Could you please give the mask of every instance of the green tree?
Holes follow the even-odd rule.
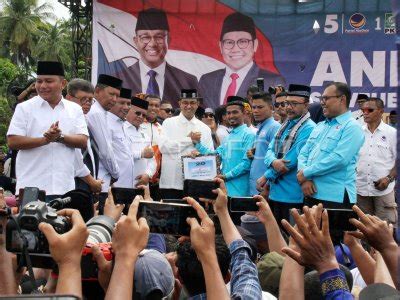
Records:
[[[38,40],[33,50],[33,56],[38,60],[43,60],[58,61],[62,62],[64,66],[68,66],[71,64],[72,56],[72,44],[71,33],[68,26],[68,22],[61,22],[57,21],[54,25],[48,24],[39,29],[38,34]]]
[[[6,135],[9,124],[12,116],[12,112],[8,101],[5,97],[1,96],[0,97],[0,151],[6,152],[7,147],[6,144]]]
[[[17,66],[12,63],[9,59],[4,58],[0,58],[0,95],[5,95],[7,87],[19,74],[19,70]]]
[[[53,14],[49,12],[50,6],[47,4],[38,5],[37,0],[1,0],[3,10],[0,16],[0,41],[3,46],[3,54],[10,58],[16,65],[28,67],[32,62],[32,50],[34,46],[34,38],[37,33],[37,26],[44,20],[54,18]]]

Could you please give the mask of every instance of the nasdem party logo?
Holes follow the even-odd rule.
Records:
[[[355,29],[359,29],[363,27],[366,23],[366,19],[364,15],[360,13],[356,13],[352,15],[349,20],[350,25]]]
[[[349,25],[351,26],[345,29],[345,33],[355,34],[362,33],[368,33],[370,29],[366,29],[365,26],[367,22],[366,18],[363,14],[359,13],[355,13],[351,15],[349,19]],[[348,26],[347,24],[346,28]]]

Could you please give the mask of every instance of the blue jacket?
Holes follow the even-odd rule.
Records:
[[[267,179],[270,185],[270,189],[269,198],[274,201],[289,203],[303,203],[303,193],[297,179],[297,159],[300,151],[307,141],[308,138],[316,125],[310,118],[301,127],[298,131],[296,137],[292,146],[283,158],[284,159],[290,161],[286,164],[289,170],[286,174],[281,175],[273,169],[272,162],[278,158],[274,148],[275,138],[270,143],[265,159],[265,163],[268,167],[264,175]],[[281,145],[285,138],[290,132],[290,131],[300,119],[300,118],[288,121],[289,123],[282,135],[279,144]]]
[[[226,187],[229,196],[249,196],[249,173],[251,164],[251,160],[247,158],[246,152],[253,147],[255,140],[255,133],[244,124],[233,129],[230,134],[226,137],[221,145],[214,151],[209,149],[200,143],[196,144],[196,149],[202,154],[211,154],[216,153],[221,157],[222,167],[222,173],[226,178]]]
[[[258,130],[256,136],[255,148],[256,148],[255,154],[251,164],[249,179],[250,195],[257,195],[256,183],[257,179],[263,176],[267,168],[267,165],[265,165],[264,160],[268,147],[271,141],[274,137],[279,128],[280,128],[281,124],[273,119],[273,117],[270,117],[258,125]]]
[[[349,111],[339,116],[319,123],[313,131],[304,147],[302,149],[298,158],[298,170],[303,170],[304,176],[308,179],[313,181],[316,187],[317,191],[312,197],[320,200],[336,202],[342,203],[346,189],[351,203],[356,203],[356,164],[358,159],[359,151],[364,142],[364,134],[361,127],[352,117]]]

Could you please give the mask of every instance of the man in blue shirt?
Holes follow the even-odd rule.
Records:
[[[219,147],[215,151],[208,148],[200,142],[201,134],[197,133],[192,133],[190,136],[197,150],[202,154],[217,154],[221,157],[222,165],[222,174],[217,176],[226,181],[227,192],[229,196],[233,197],[250,195],[249,186],[249,173],[251,165],[251,161],[247,156],[247,151],[253,147],[255,140],[255,134],[244,122],[244,99],[237,96],[230,96],[227,100],[227,116],[229,124],[232,130]]]
[[[352,117],[352,113],[348,110],[351,97],[351,92],[347,84],[338,82],[333,82],[326,87],[320,100],[326,120],[318,124],[311,134],[305,145],[302,149],[298,158],[298,171],[297,178],[302,187],[305,198],[305,204],[310,206],[322,202],[325,208],[346,208],[352,206],[356,201],[356,164],[358,157],[359,151],[364,142],[364,135],[360,125]]]
[[[303,201],[303,194],[301,188],[296,179],[298,154],[316,125],[311,119],[308,111],[309,101],[311,90],[309,86],[290,84],[287,92],[286,105],[287,119],[269,145],[265,158],[265,162],[267,169],[262,178],[258,181],[261,185],[266,179],[270,188],[269,198],[272,211],[279,224],[282,219],[289,220],[290,215],[289,210],[293,208],[301,209]]]
[[[257,195],[258,193],[256,186],[258,179],[263,176],[267,168],[264,162],[264,159],[269,145],[281,125],[279,122],[275,121],[272,115],[272,99],[270,94],[258,93],[252,96],[252,109],[254,120],[258,123],[257,127],[258,129],[256,136],[255,148],[249,150],[247,154],[250,159],[253,159],[251,165],[249,180],[250,195]]]

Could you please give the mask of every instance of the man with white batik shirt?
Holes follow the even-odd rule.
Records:
[[[141,126],[146,116],[149,102],[136,97],[132,97],[131,102],[132,106],[127,115],[127,120],[124,125],[124,129],[132,151],[134,160],[135,162],[133,174],[134,183],[134,187],[141,185],[147,185],[150,179],[154,174],[156,170],[156,162],[154,158],[154,152],[150,144],[149,137],[142,131]]]

